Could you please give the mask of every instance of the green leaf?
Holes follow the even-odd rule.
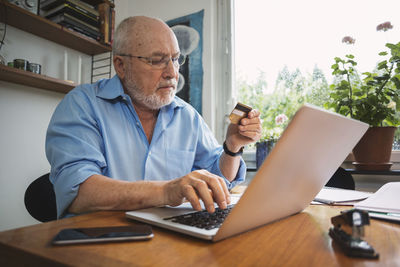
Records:
[[[397,89],[400,89],[400,79],[396,76],[395,76],[391,78],[391,80],[395,85]]]
[[[344,60],[340,59],[342,58],[336,57],[334,59],[336,62],[337,63],[341,62],[344,63]]]
[[[379,65],[377,66],[378,70],[385,69],[387,68],[387,61],[385,60],[383,61],[377,64]]]

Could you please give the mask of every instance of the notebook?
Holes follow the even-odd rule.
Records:
[[[391,220],[400,222],[400,182],[390,182],[385,184],[380,188],[371,196],[369,198],[354,205],[355,208],[360,209],[367,210],[370,217],[375,218]]]
[[[279,220],[298,213],[307,207],[337,169],[368,128],[367,124],[306,104],[300,108],[290,122],[277,143],[257,172],[240,198],[234,199],[236,203],[219,228],[205,229],[176,222],[168,218],[194,211],[188,202],[176,207],[159,207],[126,212],[126,217],[139,221],[207,240],[218,241],[250,230],[263,225]]]

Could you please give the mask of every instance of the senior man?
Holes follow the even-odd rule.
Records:
[[[116,74],[113,78],[101,80],[96,83],[80,85],[65,96],[56,109],[48,127],[46,142],[46,154],[51,166],[50,179],[53,183],[56,195],[58,217],[98,210],[130,210],[163,205],[177,206],[187,199],[196,210],[201,210],[200,199],[210,213],[215,211],[214,202],[224,209],[230,201],[228,189],[244,180],[246,166],[240,156],[241,148],[245,145],[258,140],[261,134],[261,126],[258,110],[252,110],[246,118],[242,119],[240,125],[230,125],[227,131],[224,150],[217,142],[200,115],[189,105],[175,95],[179,72],[179,67],[185,60],[180,54],[177,40],[173,32],[165,23],[158,19],[141,16],[127,18],[120,23],[115,33],[113,48],[113,62]]]

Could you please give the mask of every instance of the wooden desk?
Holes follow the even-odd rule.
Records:
[[[372,225],[368,227],[366,239],[380,254],[380,260],[357,259],[346,257],[328,235],[328,230],[331,225],[329,218],[336,215],[347,207],[332,207],[315,205],[307,208],[304,212],[231,238],[215,243],[200,240],[158,228],[154,228],[155,237],[149,241],[117,243],[76,245],[57,247],[50,245],[50,241],[57,232],[63,228],[78,227],[93,227],[119,225],[127,225],[133,222],[125,218],[124,212],[99,212],[27,227],[6,231],[0,233],[0,266],[62,266],[66,265],[81,266],[211,266],[366,266],[400,266],[400,225],[382,221],[372,220]]]

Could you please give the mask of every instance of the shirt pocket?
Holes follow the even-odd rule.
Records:
[[[191,172],[194,164],[195,153],[194,151],[180,150],[168,149],[166,152],[166,167],[168,171],[168,176],[172,179],[181,177]]]

